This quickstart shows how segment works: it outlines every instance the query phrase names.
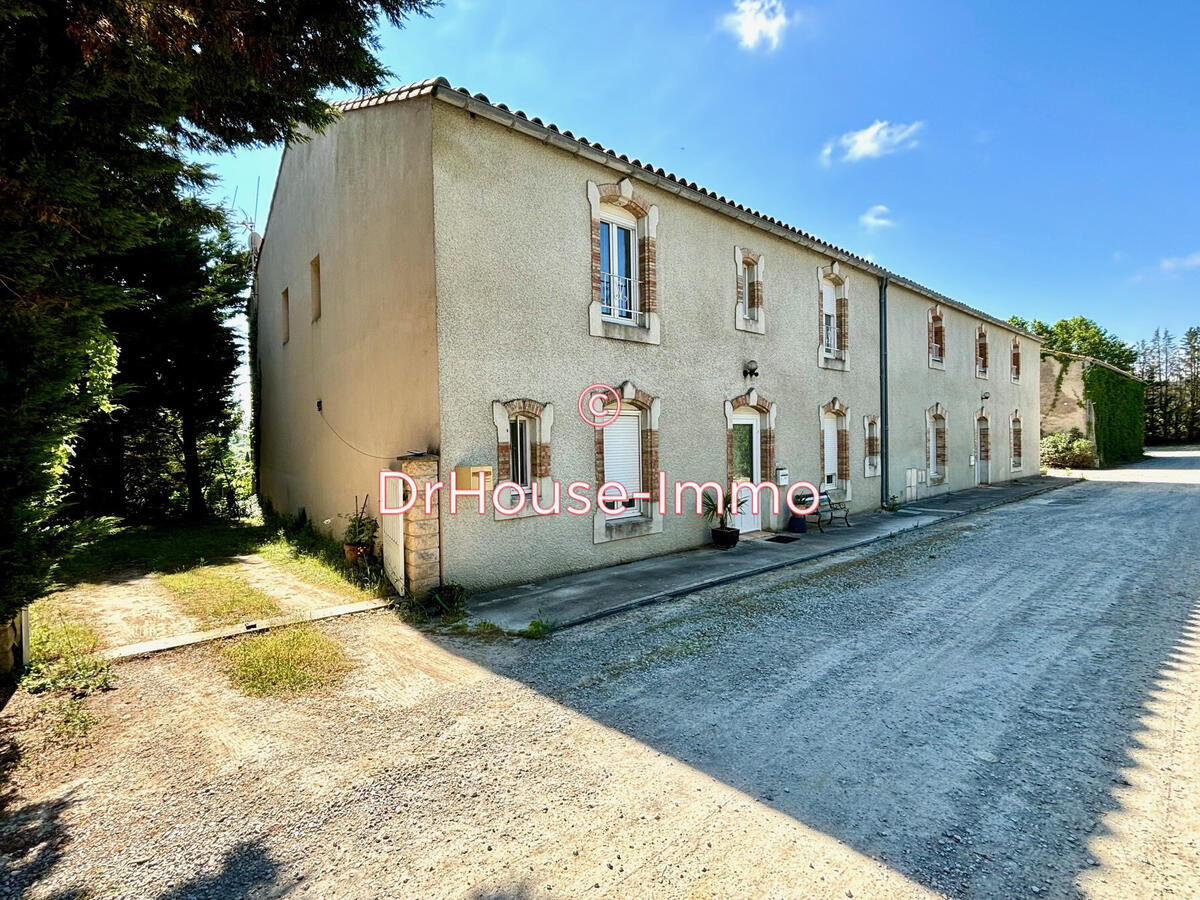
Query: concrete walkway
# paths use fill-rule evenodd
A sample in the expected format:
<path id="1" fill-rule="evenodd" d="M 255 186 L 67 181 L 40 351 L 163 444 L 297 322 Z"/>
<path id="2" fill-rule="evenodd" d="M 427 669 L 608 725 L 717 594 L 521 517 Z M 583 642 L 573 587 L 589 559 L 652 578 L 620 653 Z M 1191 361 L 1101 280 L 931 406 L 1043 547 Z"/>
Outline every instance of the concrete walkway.
<path id="1" fill-rule="evenodd" d="M 1062 477 L 1033 476 L 996 485 L 960 491 L 922 500 L 893 514 L 881 512 L 851 516 L 852 527 L 847 528 L 838 520 L 822 534 L 812 525 L 806 534 L 770 535 L 742 541 L 729 552 L 708 548 L 666 555 L 475 595 L 467 604 L 470 616 L 491 622 L 508 632 L 519 632 L 538 619 L 558 630 L 658 601 L 666 600 L 868 544 L 898 533 L 1033 496 L 1081 480 Z M 778 537 L 796 538 L 790 541 L 771 540 Z"/>

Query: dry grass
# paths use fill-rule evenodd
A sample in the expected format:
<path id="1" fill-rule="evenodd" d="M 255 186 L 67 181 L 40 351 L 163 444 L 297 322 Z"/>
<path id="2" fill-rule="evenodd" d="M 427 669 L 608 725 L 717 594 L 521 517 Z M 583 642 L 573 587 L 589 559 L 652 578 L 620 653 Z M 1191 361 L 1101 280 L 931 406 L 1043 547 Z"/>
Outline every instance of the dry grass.
<path id="1" fill-rule="evenodd" d="M 199 567 L 182 572 L 160 576 L 160 581 L 173 595 L 182 612 L 207 627 L 238 624 L 260 618 L 278 614 L 282 611 L 276 600 L 232 572 L 213 567 Z"/>
<path id="2" fill-rule="evenodd" d="M 222 649 L 228 675 L 237 688 L 250 696 L 292 696 L 338 683 L 351 666 L 341 645 L 312 625 L 299 625 L 233 641 Z"/>

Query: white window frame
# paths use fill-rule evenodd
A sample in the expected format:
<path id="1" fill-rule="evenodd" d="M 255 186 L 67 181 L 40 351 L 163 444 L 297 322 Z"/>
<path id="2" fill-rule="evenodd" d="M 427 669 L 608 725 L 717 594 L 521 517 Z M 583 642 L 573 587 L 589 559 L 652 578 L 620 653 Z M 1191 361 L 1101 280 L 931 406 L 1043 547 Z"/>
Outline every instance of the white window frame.
<path id="1" fill-rule="evenodd" d="M 536 423 L 530 417 L 518 416 L 509 419 L 509 435 L 511 480 L 520 486 L 523 493 L 530 494 L 532 490 L 532 479 L 531 428 L 536 429 Z"/>
<path id="2" fill-rule="evenodd" d="M 636 489 L 628 493 L 641 493 L 647 489 L 642 483 L 642 432 L 645 426 L 644 415 L 642 411 L 634 409 L 623 409 L 617 420 L 633 420 L 636 424 L 635 448 L 637 461 L 635 470 L 637 479 Z M 632 518 L 645 516 L 644 501 L 630 498 L 624 511 L 616 514 L 610 515 L 602 511 L 599 513 L 614 522 Z M 609 464 L 607 440 L 610 431 L 613 426 L 609 425 L 603 431 L 602 436 L 604 443 L 605 481 L 611 481 Z"/>
<path id="3" fill-rule="evenodd" d="M 600 217 L 601 231 L 600 239 L 603 244 L 606 225 L 609 239 L 608 254 L 610 268 L 616 265 L 619 228 L 628 231 L 630 236 L 629 265 L 630 316 L 620 316 L 612 294 L 611 281 L 609 281 L 609 312 L 605 312 L 603 299 L 604 281 L 615 277 L 626 277 L 610 271 L 606 272 L 601 263 L 601 317 L 606 321 L 641 327 L 646 325 L 646 316 L 640 307 L 639 260 L 639 238 L 636 218 L 631 215 L 627 217 L 607 207 Z"/>
<path id="4" fill-rule="evenodd" d="M 751 305 L 751 284 L 758 281 L 758 265 L 751 260 L 747 259 L 742 263 L 743 287 L 743 316 L 747 321 L 754 322 L 758 321 L 759 315 L 759 308 Z"/>

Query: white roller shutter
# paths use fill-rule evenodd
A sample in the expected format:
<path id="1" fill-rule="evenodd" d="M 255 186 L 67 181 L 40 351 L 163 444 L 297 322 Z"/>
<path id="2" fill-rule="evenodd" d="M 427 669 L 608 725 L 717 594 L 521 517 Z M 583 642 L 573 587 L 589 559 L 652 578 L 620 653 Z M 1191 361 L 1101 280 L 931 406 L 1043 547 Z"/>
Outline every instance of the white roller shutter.
<path id="1" fill-rule="evenodd" d="M 823 420 L 824 462 L 824 475 L 837 475 L 837 418 L 830 414 L 826 414 Z"/>
<path id="2" fill-rule="evenodd" d="M 603 429 L 605 481 L 621 483 L 631 495 L 642 490 L 641 479 L 640 436 L 641 415 L 636 412 L 622 412 L 615 421 Z M 638 513 L 640 507 L 636 504 L 626 513 L 632 515 Z"/>

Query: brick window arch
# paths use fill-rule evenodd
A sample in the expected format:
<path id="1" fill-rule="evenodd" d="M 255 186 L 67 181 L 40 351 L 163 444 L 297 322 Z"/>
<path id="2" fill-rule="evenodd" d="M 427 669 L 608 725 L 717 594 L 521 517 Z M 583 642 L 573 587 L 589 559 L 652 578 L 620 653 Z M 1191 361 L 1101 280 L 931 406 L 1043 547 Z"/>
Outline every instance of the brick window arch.
<path id="1" fill-rule="evenodd" d="M 977 378 L 989 378 L 989 342 L 987 330 L 984 325 L 978 325 L 976 333 L 975 343 L 976 353 L 975 370 Z"/>
<path id="2" fill-rule="evenodd" d="M 1023 466 L 1023 435 L 1022 422 L 1019 410 L 1014 410 L 1010 420 L 1011 432 L 1011 452 L 1010 469 L 1019 471 Z"/>
<path id="3" fill-rule="evenodd" d="M 946 409 L 939 403 L 935 403 L 926 410 L 926 438 L 925 445 L 928 480 L 930 484 L 940 484 L 946 480 L 947 452 Z"/>
<path id="4" fill-rule="evenodd" d="M 944 314 L 940 305 L 936 304 L 929 309 L 927 319 L 927 338 L 929 367 L 943 369 L 946 349 L 945 324 Z"/>
<path id="5" fill-rule="evenodd" d="M 627 178 L 617 183 L 598 184 L 588 180 L 587 189 L 591 220 L 591 298 L 589 306 L 589 331 L 593 336 L 655 344 L 660 343 L 660 322 L 658 309 L 657 250 L 658 207 L 634 194 L 631 181 Z M 626 238 L 636 245 L 624 249 Z"/>
<path id="6" fill-rule="evenodd" d="M 726 485 L 732 480 L 734 467 L 734 414 L 738 409 L 752 408 L 761 414 L 759 433 L 760 453 L 759 458 L 760 480 L 773 480 L 775 465 L 775 427 L 778 405 L 758 393 L 756 389 L 752 389 L 746 393 L 724 403 L 724 410 L 727 427 L 726 438 Z"/>
<path id="7" fill-rule="evenodd" d="M 535 484 L 542 506 L 549 504 L 552 488 L 550 476 L 551 456 L 551 441 L 554 418 L 553 405 L 526 398 L 519 398 L 506 401 L 493 401 L 492 407 L 494 424 L 497 431 L 497 458 L 496 483 L 511 481 L 519 485 L 530 495 Z M 526 503 L 525 509 L 517 517 L 534 514 L 531 503 Z M 514 517 L 496 515 L 497 519 Z"/>
<path id="8" fill-rule="evenodd" d="M 763 306 L 765 259 L 763 254 L 754 252 L 745 248 L 735 246 L 734 250 L 736 302 L 735 307 L 735 329 L 760 334 L 765 334 L 765 314 Z"/>
<path id="9" fill-rule="evenodd" d="M 658 510 L 659 488 L 658 474 L 661 467 L 659 455 L 659 419 L 662 400 L 638 388 L 629 380 L 613 388 L 621 398 L 621 408 L 623 413 L 636 413 L 638 432 L 638 493 L 648 493 L 650 499 L 637 501 L 636 514 L 627 518 L 614 518 L 597 509 L 593 516 L 593 542 L 598 543 L 662 532 L 663 520 Z M 597 490 L 606 482 L 606 428 L 594 428 L 595 486 Z"/>

